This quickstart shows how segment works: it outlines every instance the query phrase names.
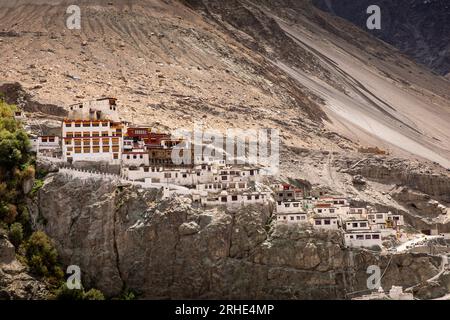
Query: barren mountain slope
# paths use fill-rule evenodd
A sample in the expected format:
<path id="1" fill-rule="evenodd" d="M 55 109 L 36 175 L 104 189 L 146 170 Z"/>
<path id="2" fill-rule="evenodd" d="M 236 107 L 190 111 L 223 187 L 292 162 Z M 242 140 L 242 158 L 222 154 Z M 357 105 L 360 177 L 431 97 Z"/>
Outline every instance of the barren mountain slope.
<path id="1" fill-rule="evenodd" d="M 401 155 L 413 154 L 449 166 L 449 120 L 448 83 L 415 65 L 393 49 L 367 36 L 355 27 L 318 11 L 306 1 L 263 1 L 256 4 L 244 0 L 216 1 L 165 1 L 157 0 L 135 1 L 80 1 L 82 30 L 65 29 L 66 10 L 71 1 L 24 1 L 15 2 L 2 0 L 0 16 L 1 43 L 2 49 L 0 76 L 4 82 L 20 82 L 41 102 L 62 105 L 102 95 L 113 95 L 121 99 L 123 117 L 138 123 L 158 125 L 163 128 L 190 126 L 197 120 L 221 129 L 228 127 L 280 127 L 286 145 L 339 150 L 375 145 Z"/>

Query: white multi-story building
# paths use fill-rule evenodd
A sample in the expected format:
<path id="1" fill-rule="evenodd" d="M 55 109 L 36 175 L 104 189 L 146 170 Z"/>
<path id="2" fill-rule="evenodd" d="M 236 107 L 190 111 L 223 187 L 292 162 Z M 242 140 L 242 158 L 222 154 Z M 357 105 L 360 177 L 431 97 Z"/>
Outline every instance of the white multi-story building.
<path id="1" fill-rule="evenodd" d="M 79 120 L 65 119 L 62 125 L 62 145 L 63 159 L 67 162 L 87 161 L 104 162 L 120 165 L 122 160 L 123 138 L 123 131 L 124 127 L 122 123 L 113 122 L 109 120 Z"/>

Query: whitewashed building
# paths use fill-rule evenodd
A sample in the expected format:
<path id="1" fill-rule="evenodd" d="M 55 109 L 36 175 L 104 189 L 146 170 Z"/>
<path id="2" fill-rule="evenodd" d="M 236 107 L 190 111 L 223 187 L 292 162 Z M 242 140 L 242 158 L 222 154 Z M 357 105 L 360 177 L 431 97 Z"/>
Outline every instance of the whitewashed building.
<path id="1" fill-rule="evenodd" d="M 69 112 L 68 117 L 69 119 L 84 120 L 109 120 L 114 122 L 118 122 L 120 121 L 118 113 L 117 99 L 113 98 L 102 98 L 100 99 L 82 102 L 75 104 L 69 106 Z"/>
<path id="2" fill-rule="evenodd" d="M 149 153 L 143 150 L 133 150 L 131 151 L 123 151 L 122 156 L 122 165 L 127 166 L 137 166 L 135 167 L 144 166 L 149 166 Z"/>
<path id="3" fill-rule="evenodd" d="M 276 212 L 279 213 L 285 213 L 283 214 L 290 213 L 295 213 L 304 212 L 305 210 L 304 203 L 301 201 L 295 200 L 291 200 L 293 201 L 277 201 L 276 204 Z"/>
<path id="4" fill-rule="evenodd" d="M 355 231 L 366 231 L 371 230 L 368 220 L 362 220 L 350 219 L 345 221 L 345 229 L 352 232 Z"/>
<path id="5" fill-rule="evenodd" d="M 276 218 L 277 216 L 277 222 L 280 223 L 294 224 L 303 223 L 309 223 L 308 216 L 306 213 L 302 212 L 297 212 L 299 213 L 277 213 Z"/>
<path id="6" fill-rule="evenodd" d="M 344 234 L 345 245 L 349 247 L 363 247 L 370 248 L 374 246 L 382 247 L 382 237 L 380 232 L 374 231 L 351 231 L 353 232 L 348 232 Z"/>
<path id="7" fill-rule="evenodd" d="M 336 216 L 321 216 L 317 215 L 313 217 L 314 222 L 313 224 L 314 228 L 319 229 L 334 230 L 338 230 L 340 226 L 339 222 L 339 218 Z"/>
<path id="8" fill-rule="evenodd" d="M 65 119 L 62 125 L 62 149 L 64 161 L 69 162 L 85 161 L 98 162 L 106 162 L 110 164 L 120 165 L 122 160 L 123 136 L 124 124 L 106 120 L 77 120 Z"/>

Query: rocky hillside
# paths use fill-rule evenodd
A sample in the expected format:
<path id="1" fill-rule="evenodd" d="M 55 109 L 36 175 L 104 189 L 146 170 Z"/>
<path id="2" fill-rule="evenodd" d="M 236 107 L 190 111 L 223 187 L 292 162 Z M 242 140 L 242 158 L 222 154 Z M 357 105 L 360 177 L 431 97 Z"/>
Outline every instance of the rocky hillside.
<path id="1" fill-rule="evenodd" d="M 110 296 L 116 295 L 126 288 L 137 292 L 140 298 L 173 299 L 202 298 L 219 299 L 343 299 L 351 297 L 353 292 L 366 289 L 367 266 L 375 264 L 386 270 L 383 280 L 383 286 L 400 285 L 407 287 L 415 285 L 438 274 L 440 258 L 419 254 L 400 254 L 393 256 L 382 256 L 370 251 L 352 251 L 344 248 L 342 235 L 337 232 L 320 232 L 298 226 L 276 225 L 272 219 L 270 207 L 256 207 L 230 212 L 219 209 L 206 210 L 194 208 L 187 200 L 174 199 L 162 201 L 158 192 L 137 190 L 132 187 L 113 185 L 100 180 L 74 180 L 62 174 L 52 174 L 39 193 L 39 200 L 33 211 L 34 220 L 47 222 L 39 226 L 57 241 L 59 251 L 65 264 L 75 264 L 81 267 L 85 285 L 97 287 Z M 447 289 L 445 280 L 431 291 L 423 287 L 418 295 L 439 295 Z"/>
<path id="2" fill-rule="evenodd" d="M 439 74 L 444 75 L 450 74 L 450 5 L 447 1 L 435 0 L 399 0 L 395 1 L 381 0 L 376 1 L 368 0 L 353 1 L 349 0 L 314 0 L 315 4 L 320 8 L 345 19 L 353 23 L 399 49 L 419 62 L 427 66 Z M 371 5 L 379 5 L 382 11 L 382 30 L 367 30 L 366 25 L 367 18 L 366 9 Z"/>

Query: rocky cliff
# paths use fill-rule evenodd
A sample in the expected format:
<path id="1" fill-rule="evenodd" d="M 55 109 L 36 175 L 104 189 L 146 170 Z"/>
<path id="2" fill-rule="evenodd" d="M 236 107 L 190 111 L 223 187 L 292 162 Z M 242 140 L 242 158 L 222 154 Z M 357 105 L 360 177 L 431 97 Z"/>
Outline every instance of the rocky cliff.
<path id="1" fill-rule="evenodd" d="M 16 259 L 14 246 L 8 241 L 6 236 L 0 231 L 0 300 L 12 300 L 35 299 L 44 299 L 48 297 L 49 293 L 45 284 L 29 274 L 27 267 L 23 265 Z"/>
<path id="2" fill-rule="evenodd" d="M 73 180 L 61 174 L 51 174 L 40 191 L 37 202 L 32 211 L 36 225 L 44 229 L 55 241 L 64 264 L 80 265 L 82 272 L 82 280 L 86 286 L 96 286 L 110 296 L 116 295 L 126 288 L 137 291 L 141 298 L 172 299 L 180 298 L 315 299 L 344 299 L 350 297 L 352 292 L 366 289 L 366 270 L 369 265 L 377 265 L 386 272 L 382 281 L 383 286 L 400 285 L 406 287 L 415 285 L 437 274 L 440 262 L 439 258 L 426 255 L 401 254 L 392 257 L 365 250 L 349 250 L 344 247 L 342 236 L 339 232 L 317 232 L 305 227 L 276 226 L 272 220 L 271 207 L 250 207 L 233 212 L 220 209 L 201 209 L 193 207 L 189 201 L 176 198 L 162 201 L 159 191 L 138 190 L 133 187 L 106 183 L 100 180 Z"/>

